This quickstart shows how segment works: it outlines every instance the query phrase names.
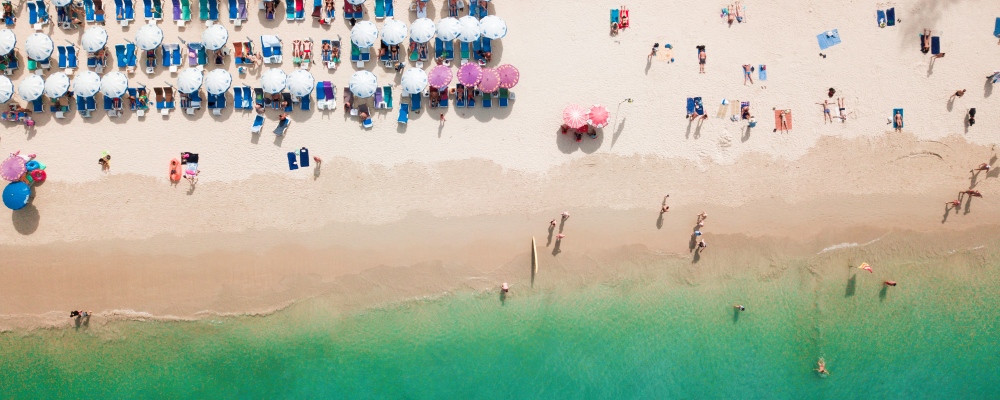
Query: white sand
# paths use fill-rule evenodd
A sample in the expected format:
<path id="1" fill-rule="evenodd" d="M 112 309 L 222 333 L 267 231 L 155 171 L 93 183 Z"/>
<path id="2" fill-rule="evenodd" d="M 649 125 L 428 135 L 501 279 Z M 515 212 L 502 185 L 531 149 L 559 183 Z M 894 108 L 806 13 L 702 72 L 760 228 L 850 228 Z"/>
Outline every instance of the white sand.
<path id="1" fill-rule="evenodd" d="M 667 220 L 669 234 L 659 233 L 649 220 L 637 229 L 611 217 L 615 229 L 588 231 L 595 247 L 642 243 L 677 252 L 688 244 L 688 215 L 712 207 L 730 218 L 712 220 L 714 233 L 791 235 L 804 229 L 812 234 L 841 223 L 922 229 L 998 223 L 988 212 L 995 203 L 991 179 L 976 187 L 985 194 L 971 216 L 956 215 L 941 225 L 941 204 L 969 186 L 968 169 L 990 159 L 998 103 L 984 77 L 1000 66 L 1000 48 L 990 33 L 999 10 L 988 2 L 897 2 L 897 27 L 877 28 L 873 2 L 747 1 L 747 21 L 730 27 L 718 16 L 722 3 L 631 1 L 631 27 L 615 37 L 608 37 L 608 3 L 495 1 L 490 10 L 506 20 L 510 34 L 494 44 L 493 66 L 509 62 L 520 69 L 521 79 L 511 108 L 447 110 L 445 126 L 437 124 L 438 111 L 427 109 L 403 127 L 396 123 L 397 109 L 376 115 L 374 130 L 365 130 L 339 110 L 292 113 L 293 124 L 283 139 L 270 134 L 278 115 L 271 110 L 261 136 L 248 133 L 253 114 L 228 111 L 218 118 L 203 110 L 190 117 L 175 109 L 167 119 L 153 113 L 109 118 L 99 109 L 90 120 L 71 112 L 65 121 L 39 114 L 37 131 L 26 136 L 21 125 L 3 130 L 0 150 L 34 152 L 48 165 L 49 181 L 38 188 L 33 210 L 9 214 L 12 222 L 0 224 L 0 243 L 16 245 L 76 242 L 101 253 L 123 250 L 108 240 L 239 233 L 242 237 L 157 248 L 157 239 L 127 245 L 142 253 L 203 254 L 242 241 L 279 247 L 288 241 L 283 232 L 310 232 L 345 224 L 382 225 L 416 215 L 420 223 L 403 224 L 393 242 L 380 239 L 386 232 L 365 236 L 338 235 L 334 242 L 355 251 L 405 251 L 388 247 L 420 238 L 440 245 L 434 251 L 391 259 L 389 266 L 446 258 L 450 242 L 470 252 L 485 251 L 494 235 L 472 233 L 495 228 L 475 225 L 423 239 L 434 219 L 496 217 L 540 227 L 508 241 L 519 243 L 532 235 L 543 238 L 548 217 L 538 213 L 593 209 L 607 215 L 658 209 L 663 194 L 670 192 L 672 209 L 686 214 Z M 338 0 L 338 20 L 327 29 L 308 21 L 263 23 L 263 13 L 251 11 L 249 23 L 236 30 L 225 20 L 232 39 L 276 32 L 285 42 L 285 71 L 291 71 L 291 40 L 350 37 Z M 614 122 L 596 139 L 578 143 L 559 133 L 561 110 L 570 103 L 608 105 Z M 201 181 L 192 192 L 185 181 L 173 188 L 166 179 L 168 162 L 184 150 L 201 154 Z M 760 125 L 745 136 L 744 123 L 715 118 L 722 99 L 749 101 Z M 849 122 L 824 124 L 820 104 L 831 86 L 848 101 Z M 317 177 L 313 169 L 287 171 L 285 153 L 303 146 L 326 161 Z M 946 56 L 933 64 L 919 49 L 917 36 L 925 27 L 941 35 Z M 167 43 L 199 39 L 204 24 L 194 20 L 179 33 L 172 21 L 161 21 Z M 699 127 L 684 120 L 685 97 L 703 96 L 708 119 Z M 313 65 L 316 80 L 331 80 L 342 90 L 355 68 L 346 61 L 335 73 Z M 743 86 L 741 64 L 767 64 L 769 81 Z M 794 129 L 788 133 L 773 133 L 773 107 L 793 109 Z M 129 78 L 153 88 L 176 80 L 162 66 L 151 79 L 141 71 Z M 676 63 L 645 59 L 653 42 L 672 44 Z M 815 35 L 837 27 L 844 41 L 820 54 Z M 133 38 L 140 21 L 123 31 L 111 21 L 109 46 Z M 896 107 L 905 108 L 905 133 L 893 133 L 885 121 Z M 133 296 L 116 297 L 113 284 L 101 306 L 132 309 Z M 83 29 L 65 32 L 49 26 L 56 44 L 77 40 Z M 698 75 L 695 45 L 708 46 L 707 74 Z M 239 78 L 228 58 L 235 84 L 258 85 L 259 70 Z M 104 149 L 113 155 L 112 171 L 106 175 L 95 162 Z M 222 278 L 204 284 L 205 291 L 246 284 Z M 325 279 L 375 266 L 360 261 L 351 268 L 337 267 Z M 16 27 L 20 47 L 30 31 L 25 11 Z M 385 83 L 399 80 L 373 61 L 367 65 Z M 977 124 L 966 131 L 963 117 L 970 106 L 978 108 Z M 797 217 L 761 231 L 761 225 L 784 212 Z M 397 18 L 409 23 L 416 17 L 396 0 Z M 950 105 L 949 95 L 964 87 L 968 93 Z M 864 205 L 892 201 L 882 205 L 874 215 Z M 50 307 L 74 307 L 69 298 Z M 776 208 L 755 216 L 762 204 Z M 440 19 L 440 0 L 430 10 Z M 68 273 L 68 269 L 48 268 L 50 274 Z M 612 240 L 606 232 L 629 232 Z M 15 87 L 26 71 L 15 74 Z M 113 20 L 112 1 L 105 8 Z"/>

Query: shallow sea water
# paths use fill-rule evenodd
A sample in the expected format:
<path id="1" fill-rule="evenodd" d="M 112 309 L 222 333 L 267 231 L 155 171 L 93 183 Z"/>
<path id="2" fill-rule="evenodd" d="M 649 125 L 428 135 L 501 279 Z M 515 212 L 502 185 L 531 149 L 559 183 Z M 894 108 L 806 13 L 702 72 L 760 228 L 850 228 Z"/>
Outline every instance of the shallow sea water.
<path id="1" fill-rule="evenodd" d="M 497 293 L 463 293 L 353 313 L 338 312 L 322 298 L 305 301 L 270 316 L 223 318 L 193 322 L 118 322 L 76 329 L 11 332 L 0 335 L 0 376 L 4 398 L 591 398 L 603 399 L 647 398 L 942 398 L 989 399 L 1000 393 L 1000 297 L 995 258 L 942 256 L 878 261 L 877 272 L 896 269 L 897 287 L 883 288 L 882 277 L 830 261 L 792 262 L 778 274 L 736 274 L 717 281 L 679 282 L 664 275 L 628 278 L 571 288 L 516 288 L 504 302 Z M 832 374 L 824 378 L 813 372 L 818 358 L 824 357 Z M 966 261 L 963 274 L 946 272 Z M 746 312 L 735 312 L 734 302 L 746 305 Z"/>

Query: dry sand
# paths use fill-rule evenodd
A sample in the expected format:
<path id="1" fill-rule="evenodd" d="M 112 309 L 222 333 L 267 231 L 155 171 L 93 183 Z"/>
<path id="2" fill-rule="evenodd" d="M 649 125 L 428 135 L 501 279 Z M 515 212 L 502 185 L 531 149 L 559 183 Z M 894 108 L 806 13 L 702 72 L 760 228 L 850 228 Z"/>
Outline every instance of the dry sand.
<path id="1" fill-rule="evenodd" d="M 622 246 L 688 260 L 694 214 L 706 209 L 713 254 L 722 254 L 726 235 L 789 238 L 799 252 L 817 251 L 840 242 L 865 242 L 899 229 L 931 232 L 997 225 L 995 171 L 970 180 L 969 168 L 996 160 L 993 149 L 997 102 L 984 76 L 1000 66 L 989 1 L 895 3 L 900 25 L 878 29 L 872 3 L 746 1 L 746 22 L 728 27 L 718 14 L 723 3 L 631 2 L 631 27 L 615 37 L 608 37 L 608 4 L 543 2 L 522 6 L 501 0 L 490 9 L 507 21 L 511 33 L 494 45 L 494 64 L 512 63 L 522 71 L 512 108 L 447 110 L 448 122 L 439 127 L 437 113 L 427 109 L 404 128 L 395 123 L 396 112 L 376 113 L 375 129 L 365 131 L 342 111 L 297 113 L 285 138 L 273 137 L 274 111 L 261 136 L 249 135 L 250 113 L 182 115 L 109 118 L 98 112 L 90 120 L 73 113 L 63 121 L 40 115 L 34 133 L 12 125 L 0 135 L 0 150 L 34 152 L 48 165 L 49 181 L 39 187 L 31 208 L 10 213 L 10 224 L 0 224 L 0 328 L 64 323 L 65 310 L 83 308 L 103 314 L 189 318 L 201 315 L 267 312 L 304 298 L 331 293 L 342 295 L 345 306 L 363 306 L 463 289 L 484 290 L 503 280 L 523 282 L 530 236 L 546 245 L 548 220 L 571 210 L 560 254 L 547 245 L 542 264 L 575 265 L 598 253 L 625 265 L 629 255 L 606 256 Z M 558 132 L 561 109 L 571 103 L 608 105 L 614 122 L 596 139 L 578 143 Z M 290 54 L 292 39 L 349 37 L 349 28 L 341 19 L 328 29 L 311 23 L 261 22 L 253 12 L 249 23 L 235 31 L 224 21 L 234 39 L 277 31 Z M 167 162 L 184 150 L 201 154 L 202 177 L 196 188 L 167 182 Z M 760 125 L 747 132 L 743 123 L 716 117 L 722 99 L 750 101 Z M 824 124 L 820 104 L 830 86 L 847 99 L 849 121 Z M 304 146 L 325 161 L 320 169 L 286 171 L 285 153 Z M 941 35 L 946 57 L 933 62 L 919 51 L 918 35 L 925 27 Z M 178 33 L 171 21 L 162 21 L 167 43 L 199 37 L 204 25 L 195 21 Z M 684 118 L 685 97 L 702 96 L 709 119 L 690 125 Z M 985 195 L 946 216 L 943 204 L 974 184 Z M 771 132 L 773 107 L 793 109 L 794 129 L 786 134 Z M 346 62 L 335 72 L 313 66 L 313 75 L 344 87 L 355 68 Z M 769 81 L 743 86 L 741 64 L 767 64 Z M 837 27 L 844 41 L 820 54 L 815 35 Z M 675 62 L 645 59 L 653 42 L 672 44 Z M 885 122 L 894 107 L 906 108 L 906 130 L 895 134 Z M 139 72 L 130 79 L 153 87 L 175 79 L 161 67 L 153 78 Z M 137 24 L 123 30 L 109 23 L 110 45 L 134 37 Z M 698 75 L 695 45 L 708 46 L 707 74 Z M 105 149 L 114 156 L 110 173 L 101 172 L 95 160 Z M 52 38 L 78 40 L 79 31 L 53 29 Z M 967 129 L 964 116 L 969 106 L 978 108 L 977 125 Z M 260 70 L 239 78 L 230 64 L 236 83 L 257 84 Z M 379 65 L 369 64 L 382 82 L 399 82 Z M 23 16 L 15 30 L 22 44 L 30 29 Z M 397 0 L 397 18 L 410 22 L 415 17 Z M 660 200 L 669 192 L 671 211 L 659 219 Z M 948 96 L 962 87 L 969 91 L 953 103 Z M 873 229 L 854 237 L 856 225 Z M 580 276 L 604 276 L 581 269 Z M 291 72 L 290 55 L 282 67 Z"/>

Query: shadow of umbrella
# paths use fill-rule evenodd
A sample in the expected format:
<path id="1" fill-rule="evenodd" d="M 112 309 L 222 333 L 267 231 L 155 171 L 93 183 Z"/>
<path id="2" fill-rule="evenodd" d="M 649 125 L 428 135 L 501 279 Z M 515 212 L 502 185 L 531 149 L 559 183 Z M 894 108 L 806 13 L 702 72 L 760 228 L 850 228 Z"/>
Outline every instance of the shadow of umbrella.
<path id="1" fill-rule="evenodd" d="M 40 215 L 37 208 L 30 204 L 20 210 L 14 211 L 12 214 L 12 224 L 17 232 L 23 235 L 29 235 L 34 233 L 38 228 L 40 219 Z"/>

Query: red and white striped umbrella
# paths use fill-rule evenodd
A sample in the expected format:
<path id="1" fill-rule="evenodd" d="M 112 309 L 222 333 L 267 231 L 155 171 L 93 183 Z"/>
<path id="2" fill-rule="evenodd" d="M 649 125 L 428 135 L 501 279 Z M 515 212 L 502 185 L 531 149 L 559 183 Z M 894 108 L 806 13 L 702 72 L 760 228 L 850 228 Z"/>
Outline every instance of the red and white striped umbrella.
<path id="1" fill-rule="evenodd" d="M 563 112 L 563 122 L 571 128 L 576 129 L 580 128 L 586 125 L 588 120 L 588 110 L 576 104 L 571 104 Z"/>
<path id="2" fill-rule="evenodd" d="M 597 128 L 602 128 L 608 125 L 609 121 L 609 113 L 605 106 L 599 105 L 595 105 L 590 108 L 589 114 L 589 118 L 588 123 L 593 126 Z"/>

